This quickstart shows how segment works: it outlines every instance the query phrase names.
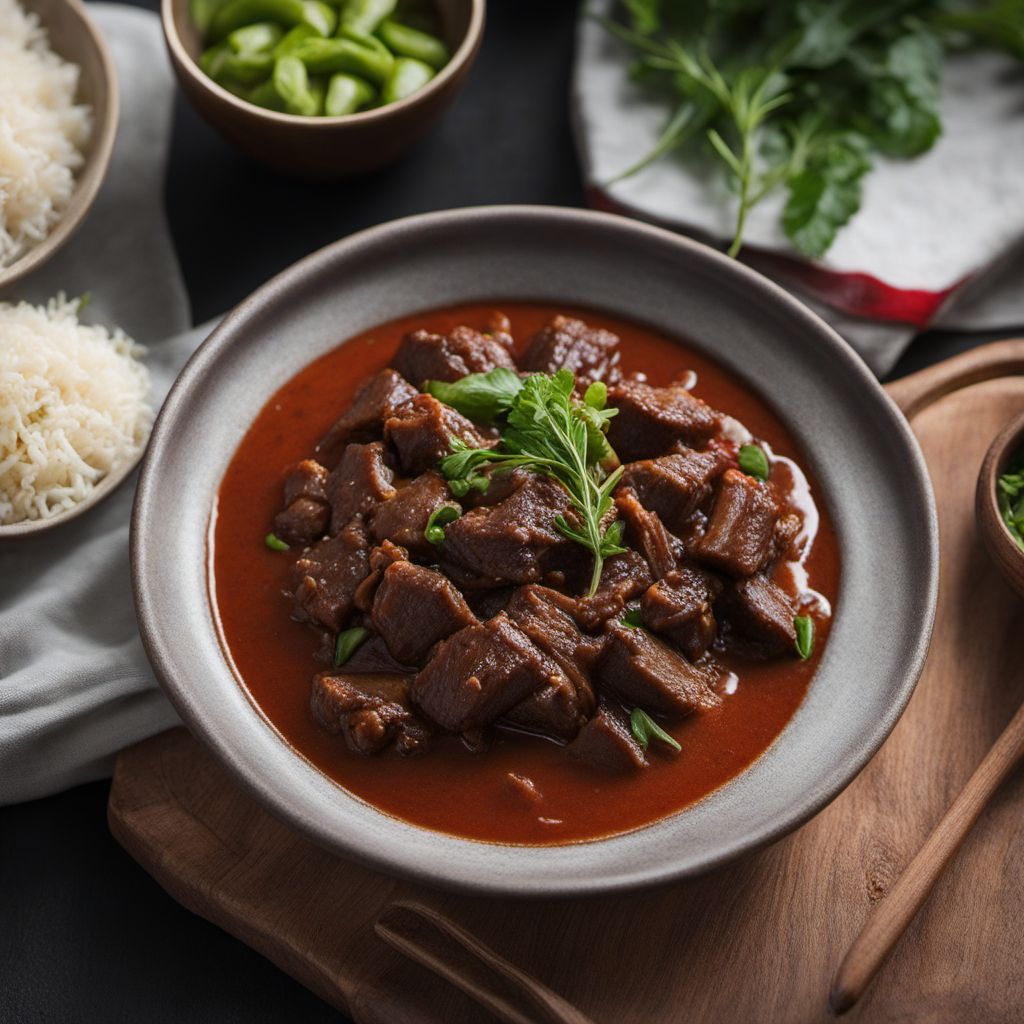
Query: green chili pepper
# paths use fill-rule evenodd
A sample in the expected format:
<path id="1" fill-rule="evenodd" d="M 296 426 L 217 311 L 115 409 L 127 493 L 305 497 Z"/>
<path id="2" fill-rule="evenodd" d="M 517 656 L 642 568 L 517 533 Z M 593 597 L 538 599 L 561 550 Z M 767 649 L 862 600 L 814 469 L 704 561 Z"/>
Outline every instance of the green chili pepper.
<path id="1" fill-rule="evenodd" d="M 307 19 L 303 0 L 231 0 L 215 12 L 209 24 L 208 36 L 211 41 L 217 42 L 225 38 L 237 29 L 258 22 L 269 21 L 285 26 L 293 26 L 302 23 Z"/>
<path id="2" fill-rule="evenodd" d="M 251 90 L 246 98 L 252 104 L 271 110 L 279 112 L 285 112 L 285 103 L 276 88 L 272 78 Z"/>
<path id="3" fill-rule="evenodd" d="M 227 43 L 236 54 L 270 52 L 280 41 L 285 33 L 282 27 L 272 22 L 259 22 L 237 29 L 228 35 Z"/>
<path id="4" fill-rule="evenodd" d="M 276 536 L 274 533 L 268 533 L 265 538 L 265 543 L 268 548 L 275 551 L 281 552 L 289 550 L 289 545 Z"/>
<path id="5" fill-rule="evenodd" d="M 273 49 L 273 54 L 275 58 L 293 53 L 302 43 L 311 38 L 316 38 L 320 35 L 317 30 L 310 25 L 305 23 L 295 26 L 287 31 L 280 41 Z"/>
<path id="6" fill-rule="evenodd" d="M 325 100 L 324 111 L 327 116 L 341 116 L 353 113 L 369 105 L 377 95 L 372 85 L 360 78 L 343 73 L 337 73 L 330 77 Z"/>
<path id="7" fill-rule="evenodd" d="M 390 19 L 386 19 L 377 27 L 376 34 L 395 56 L 417 59 L 437 69 L 444 67 L 450 59 L 450 53 L 444 42 L 435 36 Z"/>
<path id="8" fill-rule="evenodd" d="M 207 76 L 216 79 L 221 75 L 225 62 L 232 52 L 230 47 L 225 42 L 207 49 L 199 56 L 198 65 Z"/>
<path id="9" fill-rule="evenodd" d="M 794 618 L 794 626 L 796 634 L 795 648 L 800 658 L 806 660 L 810 658 L 813 652 L 815 635 L 813 619 L 808 616 L 801 615 Z"/>
<path id="10" fill-rule="evenodd" d="M 271 53 L 236 53 L 232 52 L 224 60 L 217 74 L 211 76 L 221 84 L 237 84 L 245 86 L 255 85 L 265 80 L 272 72 L 274 65 L 274 59 Z"/>
<path id="11" fill-rule="evenodd" d="M 202 36 L 206 36 L 211 22 L 217 11 L 226 4 L 229 0 L 190 0 L 189 9 L 191 18 Z"/>
<path id="12" fill-rule="evenodd" d="M 344 72 L 361 77 L 377 85 L 381 85 L 387 80 L 395 62 L 390 55 L 385 56 L 346 39 L 321 39 L 311 38 L 302 43 L 293 51 L 293 55 L 302 61 L 309 72 L 316 74 L 329 74 Z"/>
<path id="13" fill-rule="evenodd" d="M 397 0 L 347 0 L 341 16 L 342 25 L 353 31 L 368 35 L 372 34 L 383 20 L 393 13 L 397 5 Z"/>
<path id="14" fill-rule="evenodd" d="M 314 28 L 321 37 L 330 37 L 334 32 L 338 22 L 338 15 L 329 5 L 319 0 L 303 0 L 304 14 L 304 23 Z"/>
<path id="15" fill-rule="evenodd" d="M 421 61 L 410 58 L 400 57 L 394 61 L 393 68 L 382 85 L 381 100 L 383 104 L 394 103 L 409 96 L 423 88 L 435 75 L 433 68 Z"/>
<path id="16" fill-rule="evenodd" d="M 318 100 L 311 89 L 306 66 L 294 55 L 288 55 L 278 59 L 274 65 L 272 83 L 283 104 L 285 112 L 305 116 L 314 116 L 318 110 Z"/>
<path id="17" fill-rule="evenodd" d="M 347 661 L 369 634 L 368 628 L 356 626 L 341 632 L 337 635 L 334 659 L 335 666 L 339 667 Z"/>

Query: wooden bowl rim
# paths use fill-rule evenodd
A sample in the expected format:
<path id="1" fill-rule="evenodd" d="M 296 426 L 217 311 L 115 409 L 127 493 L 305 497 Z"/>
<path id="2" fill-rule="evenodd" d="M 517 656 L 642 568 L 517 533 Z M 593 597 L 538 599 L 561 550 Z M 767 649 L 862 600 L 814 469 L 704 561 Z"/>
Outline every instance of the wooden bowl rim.
<path id="1" fill-rule="evenodd" d="M 67 9 L 87 43 L 94 48 L 101 71 L 98 88 L 106 91 L 105 115 L 102 121 L 95 122 L 82 169 L 76 176 L 75 188 L 68 206 L 63 215 L 43 241 L 29 250 L 8 267 L 0 270 L 0 288 L 10 285 L 46 262 L 68 241 L 83 222 L 93 203 L 105 178 L 112 154 L 119 118 L 119 86 L 111 54 L 101 34 L 79 0 L 59 0 Z M 27 0 L 25 7 L 35 14 L 31 0 Z M 43 27 L 49 28 L 40 16 Z"/>
<path id="2" fill-rule="evenodd" d="M 379 108 L 347 115 L 310 117 L 277 112 L 248 102 L 225 89 L 204 73 L 185 46 L 174 22 L 174 10 L 186 0 L 161 0 L 161 21 L 166 43 L 177 66 L 197 87 L 211 94 L 243 116 L 283 126 L 304 127 L 314 131 L 321 131 L 344 125 L 367 125 L 381 122 L 424 103 L 441 90 L 471 62 L 481 40 L 485 17 L 486 0 L 470 0 L 469 23 L 461 41 L 448 62 L 426 86 L 406 98 Z"/>
<path id="3" fill-rule="evenodd" d="M 986 541 L 997 546 L 999 560 L 1008 568 L 1016 561 L 1019 565 L 1020 574 L 1024 579 L 1024 552 L 1015 541 L 1004 521 L 998 505 L 997 494 L 998 479 L 1012 455 L 1024 447 L 1024 411 L 1011 420 L 998 434 L 986 452 L 979 474 L 976 498 L 976 510 Z"/>

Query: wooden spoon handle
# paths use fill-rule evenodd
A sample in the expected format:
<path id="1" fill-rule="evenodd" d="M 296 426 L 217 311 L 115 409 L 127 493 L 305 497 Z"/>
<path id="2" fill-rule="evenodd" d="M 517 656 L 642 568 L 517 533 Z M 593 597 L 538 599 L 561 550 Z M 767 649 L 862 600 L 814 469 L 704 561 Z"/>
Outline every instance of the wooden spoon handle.
<path id="1" fill-rule="evenodd" d="M 885 898 L 872 913 L 845 956 L 835 976 L 829 1002 L 834 1012 L 843 1013 L 855 1004 L 922 905 L 948 862 L 972 828 L 990 798 L 1024 754 L 1024 705 L 1022 705 L 934 830 Z"/>
<path id="2" fill-rule="evenodd" d="M 1024 338 L 996 342 L 984 345 L 887 384 L 886 391 L 908 419 L 918 411 L 941 397 L 961 388 L 998 377 L 1024 374 Z"/>
<path id="3" fill-rule="evenodd" d="M 564 999 L 502 958 L 469 933 L 433 909 L 414 902 L 395 902 L 382 911 L 375 924 L 375 932 L 397 950 L 443 977 L 508 1024 L 593 1024 L 589 1019 Z"/>

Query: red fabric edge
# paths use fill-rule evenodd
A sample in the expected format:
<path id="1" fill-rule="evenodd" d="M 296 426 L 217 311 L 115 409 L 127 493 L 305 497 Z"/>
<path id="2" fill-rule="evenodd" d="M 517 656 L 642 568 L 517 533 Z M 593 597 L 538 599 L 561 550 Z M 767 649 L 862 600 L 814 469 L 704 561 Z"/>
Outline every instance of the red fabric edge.
<path id="1" fill-rule="evenodd" d="M 949 296 L 966 282 L 968 277 L 941 291 L 896 288 L 866 272 L 837 272 L 798 258 L 748 246 L 741 253 L 743 262 L 773 278 L 793 285 L 812 296 L 843 312 L 866 319 L 907 323 L 920 328 L 926 328 Z M 679 230 L 672 225 L 646 217 L 613 199 L 601 189 L 591 185 L 586 191 L 588 205 L 594 209 L 651 222 L 671 230 Z"/>

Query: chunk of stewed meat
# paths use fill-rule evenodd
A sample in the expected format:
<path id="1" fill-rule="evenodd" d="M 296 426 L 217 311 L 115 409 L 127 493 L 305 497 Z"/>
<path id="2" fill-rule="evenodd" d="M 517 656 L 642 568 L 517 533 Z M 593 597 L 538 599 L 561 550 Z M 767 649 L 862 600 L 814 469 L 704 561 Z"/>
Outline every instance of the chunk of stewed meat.
<path id="1" fill-rule="evenodd" d="M 431 515 L 444 504 L 459 507 L 450 494 L 447 484 L 440 474 L 432 470 L 417 477 L 407 484 L 398 488 L 394 496 L 377 506 L 370 524 L 371 535 L 378 541 L 389 540 L 404 547 L 418 556 L 433 556 L 437 551 L 424 534 Z"/>
<path id="2" fill-rule="evenodd" d="M 363 525 L 357 518 L 344 527 L 336 536 L 324 539 L 305 550 L 293 565 L 294 601 L 293 618 L 318 624 L 334 632 L 341 629 L 352 610 L 356 591 L 370 570 L 367 548 L 368 539 Z"/>
<path id="3" fill-rule="evenodd" d="M 383 432 L 383 424 L 389 409 L 411 399 L 418 391 L 393 369 L 383 369 L 363 384 L 356 393 L 351 406 L 338 418 L 315 448 L 318 458 L 328 466 L 334 466 L 349 443 L 364 443 L 381 439 Z"/>
<path id="4" fill-rule="evenodd" d="M 586 630 L 599 630 L 606 621 L 620 617 L 625 609 L 628 602 L 648 589 L 654 580 L 646 560 L 635 550 L 627 549 L 624 553 L 615 555 L 605 560 L 598 588 L 594 595 L 580 597 L 576 602 L 575 617 Z"/>
<path id="5" fill-rule="evenodd" d="M 694 511 L 710 497 L 714 481 L 725 469 L 725 458 L 720 451 L 697 452 L 685 449 L 665 456 L 629 463 L 624 470 L 621 484 L 632 488 L 643 507 L 655 512 L 670 531 L 676 534 L 685 534 L 687 521 Z"/>
<path id="6" fill-rule="evenodd" d="M 400 662 L 411 665 L 419 665 L 434 644 L 460 629 L 477 621 L 462 595 L 445 576 L 435 570 L 404 561 L 395 561 L 384 570 L 372 607 L 372 625 L 385 639 L 392 654 Z"/>
<path id="7" fill-rule="evenodd" d="M 609 423 L 608 440 L 623 462 L 656 457 L 666 454 L 679 441 L 691 446 L 701 447 L 715 435 L 722 423 L 721 414 L 693 395 L 683 386 L 655 387 L 639 381 L 625 381 L 609 389 L 608 404 L 618 409 L 618 413 Z"/>
<path id="8" fill-rule="evenodd" d="M 643 622 L 649 629 L 666 637 L 682 651 L 690 661 L 698 661 L 716 638 L 717 626 L 713 609 L 715 601 L 722 589 L 721 581 L 710 574 L 687 567 L 682 567 L 665 576 L 645 592 L 641 599 L 640 608 Z"/>
<path id="9" fill-rule="evenodd" d="M 670 536 L 658 514 L 645 508 L 640 502 L 632 488 L 623 486 L 615 494 L 615 505 L 627 525 L 625 538 L 627 543 L 639 550 L 646 560 L 654 577 L 658 580 L 673 570 L 681 553 L 679 544 Z"/>
<path id="10" fill-rule="evenodd" d="M 484 727 L 506 713 L 532 693 L 549 684 L 558 671 L 503 612 L 484 623 L 465 627 L 437 645 L 431 659 L 415 678 L 412 691 L 415 702 L 430 719 L 451 732 L 464 732 Z"/>
<path id="11" fill-rule="evenodd" d="M 446 528 L 441 561 L 442 568 L 464 588 L 487 588 L 541 581 L 555 552 L 571 543 L 555 526 L 556 517 L 570 514 L 568 494 L 557 483 L 543 476 L 529 475 L 511 495 L 495 505 L 480 507 L 469 511 Z"/>
<path id="12" fill-rule="evenodd" d="M 729 469 L 722 476 L 706 531 L 695 547 L 694 552 L 701 561 L 734 577 L 750 576 L 764 567 L 774 555 L 774 532 L 779 510 L 767 486 L 737 470 Z"/>
<path id="13" fill-rule="evenodd" d="M 419 387 L 427 380 L 454 381 L 470 373 L 486 372 L 500 366 L 515 370 L 515 365 L 510 354 L 507 335 L 483 333 L 465 326 L 458 326 L 447 335 L 435 334 L 425 330 L 418 330 L 405 336 L 394 359 L 394 366 L 404 378 Z"/>
<path id="14" fill-rule="evenodd" d="M 381 441 L 367 444 L 351 444 L 346 447 L 338 464 L 328 477 L 326 489 L 331 509 L 330 529 L 334 534 L 357 515 L 368 515 L 381 502 L 393 497 L 396 493 L 392 483 L 395 474 L 387 462 L 385 449 Z"/>
<path id="15" fill-rule="evenodd" d="M 276 515 L 273 521 L 273 532 L 289 545 L 306 546 L 326 533 L 330 517 L 330 511 L 325 490 L 328 474 L 324 466 L 310 458 L 300 462 L 290 470 L 285 479 L 284 488 L 284 509 Z"/>
<path id="16" fill-rule="evenodd" d="M 602 701 L 595 716 L 584 725 L 567 749 L 570 755 L 591 767 L 614 773 L 626 773 L 648 767 L 648 762 L 643 749 L 632 734 L 628 718 L 622 708 L 607 701 Z"/>
<path id="17" fill-rule="evenodd" d="M 533 733 L 548 737 L 567 741 L 572 739 L 586 720 L 581 708 L 578 691 L 564 674 L 557 672 L 547 684 L 510 709 L 503 717 L 501 721 Z"/>
<path id="18" fill-rule="evenodd" d="M 334 671 L 318 674 L 313 681 L 311 699 L 312 713 L 320 725 L 329 733 L 342 733 L 350 750 L 365 755 L 378 753 L 392 744 L 403 755 L 419 753 L 428 748 L 430 737 L 430 727 L 413 712 L 409 699 L 409 676 L 389 673 L 361 674 Z"/>
<path id="19" fill-rule="evenodd" d="M 276 515 L 273 521 L 273 533 L 287 544 L 304 547 L 326 534 L 330 518 L 330 507 L 326 504 L 303 498 L 297 498 L 283 510 Z"/>
<path id="20" fill-rule="evenodd" d="M 521 368 L 526 371 L 552 374 L 561 368 L 569 369 L 574 373 L 577 386 L 581 391 L 595 381 L 601 380 L 608 384 L 615 384 L 621 377 L 618 365 L 620 356 L 618 335 L 604 329 L 592 327 L 578 319 L 557 315 L 550 324 L 534 335 L 520 361 Z"/>
<path id="21" fill-rule="evenodd" d="M 588 676 L 599 656 L 603 645 L 603 640 L 582 634 L 571 613 L 574 603 L 558 592 L 542 586 L 528 585 L 519 588 L 514 592 L 505 609 L 506 613 L 542 652 L 558 665 L 579 694 L 581 710 L 587 716 L 594 710 L 595 700 Z"/>
<path id="22" fill-rule="evenodd" d="M 679 653 L 643 628 L 626 626 L 619 621 L 607 625 L 608 641 L 597 669 L 597 684 L 617 694 L 625 703 L 679 718 L 699 709 L 715 706 L 720 700 L 711 688 L 717 677 L 711 669 L 693 665 Z"/>
<path id="23" fill-rule="evenodd" d="M 752 643 L 753 647 L 745 652 L 773 656 L 793 648 L 796 638 L 794 619 L 796 611 L 790 598 L 785 591 L 762 573 L 737 581 L 723 594 L 720 607 L 735 633 Z"/>
<path id="24" fill-rule="evenodd" d="M 453 409 L 429 395 L 422 394 L 394 408 L 385 422 L 384 431 L 385 438 L 397 451 L 400 468 L 408 476 L 416 476 L 436 467 L 441 458 L 450 453 L 451 439 L 456 438 L 473 447 L 490 447 L 495 442 L 481 434 L 470 421 Z"/>
<path id="25" fill-rule="evenodd" d="M 381 544 L 371 549 L 369 556 L 369 573 L 360 584 L 356 591 L 354 598 L 354 606 L 365 613 L 370 611 L 380 582 L 384 572 L 391 563 L 398 561 L 408 561 L 409 553 L 406 549 L 385 539 Z"/>

